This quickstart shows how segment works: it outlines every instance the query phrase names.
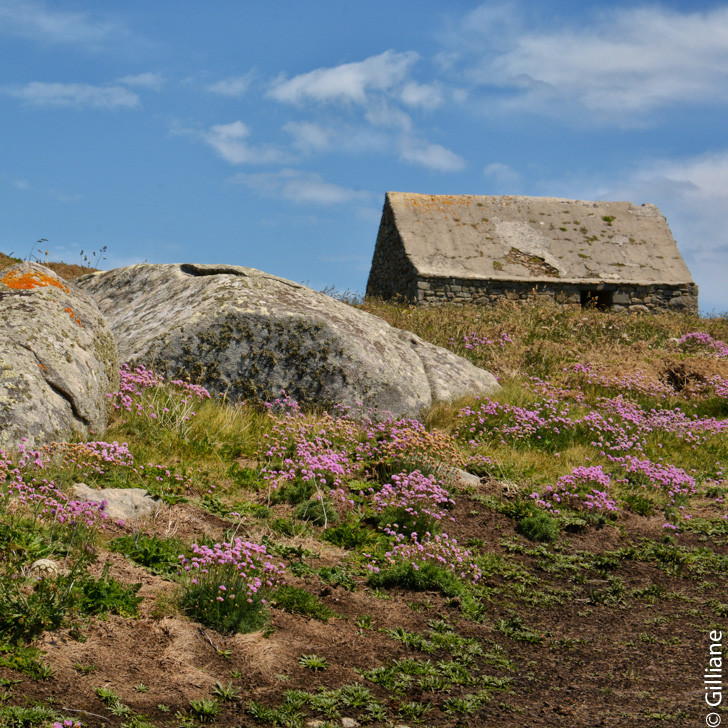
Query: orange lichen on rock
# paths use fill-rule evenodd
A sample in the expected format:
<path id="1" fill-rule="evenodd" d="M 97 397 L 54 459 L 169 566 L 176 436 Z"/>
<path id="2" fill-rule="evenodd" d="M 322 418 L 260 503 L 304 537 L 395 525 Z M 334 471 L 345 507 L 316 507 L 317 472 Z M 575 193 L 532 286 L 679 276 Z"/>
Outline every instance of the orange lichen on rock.
<path id="1" fill-rule="evenodd" d="M 72 320 L 73 320 L 80 326 L 82 326 L 81 320 L 80 320 L 70 307 L 66 307 L 64 310 L 68 313 Z"/>
<path id="2" fill-rule="evenodd" d="M 38 287 L 49 286 L 53 286 L 69 293 L 69 288 L 56 279 L 41 272 L 34 271 L 30 271 L 22 273 L 18 271 L 10 271 L 1 278 L 0 281 L 10 288 L 16 290 L 30 290 Z"/>
<path id="3" fill-rule="evenodd" d="M 415 210 L 425 213 L 438 212 L 448 219 L 456 214 L 463 206 L 467 209 L 472 203 L 470 196 L 462 195 L 445 196 L 437 195 L 425 195 L 406 193 L 403 196 L 410 207 Z"/>

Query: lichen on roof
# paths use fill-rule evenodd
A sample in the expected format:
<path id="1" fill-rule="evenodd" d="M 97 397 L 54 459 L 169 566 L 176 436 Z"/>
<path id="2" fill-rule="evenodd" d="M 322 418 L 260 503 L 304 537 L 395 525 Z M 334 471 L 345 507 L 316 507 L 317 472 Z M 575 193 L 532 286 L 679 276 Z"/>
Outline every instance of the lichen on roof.
<path id="1" fill-rule="evenodd" d="M 636 205 L 629 202 L 586 201 L 547 197 L 452 195 L 434 195 L 388 192 L 387 197 L 405 254 L 421 277 L 445 277 L 469 279 L 535 280 L 557 278 L 564 282 L 579 281 L 682 284 L 693 282 L 665 219 L 654 205 Z"/>

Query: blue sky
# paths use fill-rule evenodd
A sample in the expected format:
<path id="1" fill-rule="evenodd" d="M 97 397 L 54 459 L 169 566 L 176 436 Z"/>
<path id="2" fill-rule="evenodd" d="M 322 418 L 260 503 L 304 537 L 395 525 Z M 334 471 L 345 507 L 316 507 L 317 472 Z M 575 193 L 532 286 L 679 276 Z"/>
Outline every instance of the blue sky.
<path id="1" fill-rule="evenodd" d="M 250 266 L 319 288 L 364 291 L 386 190 L 443 194 L 511 194 L 651 202 L 661 207 L 700 290 L 702 312 L 728 312 L 728 3 L 675 0 L 649 3 L 555 0 L 498 2 L 342 0 L 243 2 L 165 0 L 100 3 L 87 0 L 0 0 L 0 250 L 26 258 L 41 237 L 52 258 L 80 263 L 80 255 L 107 246 L 105 269 L 137 262 L 217 262 Z"/>

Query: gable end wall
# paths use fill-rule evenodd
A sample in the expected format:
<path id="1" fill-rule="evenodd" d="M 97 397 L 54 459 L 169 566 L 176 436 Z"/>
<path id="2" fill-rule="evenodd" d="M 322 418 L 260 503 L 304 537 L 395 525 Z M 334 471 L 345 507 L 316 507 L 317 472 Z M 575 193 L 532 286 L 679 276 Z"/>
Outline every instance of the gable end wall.
<path id="1" fill-rule="evenodd" d="M 411 301 L 417 301 L 417 271 L 407 256 L 394 218 L 394 214 L 389 201 L 385 197 L 385 201 L 366 290 L 366 295 L 387 299 L 399 296 Z"/>

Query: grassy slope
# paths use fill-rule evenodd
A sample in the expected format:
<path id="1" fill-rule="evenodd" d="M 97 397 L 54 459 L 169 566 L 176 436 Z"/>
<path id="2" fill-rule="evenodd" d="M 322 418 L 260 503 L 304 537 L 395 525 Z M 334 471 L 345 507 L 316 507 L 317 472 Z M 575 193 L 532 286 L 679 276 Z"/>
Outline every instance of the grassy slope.
<path id="1" fill-rule="evenodd" d="M 643 434 L 642 458 L 680 468 L 696 479 L 695 493 L 677 497 L 628 477 L 593 443 L 595 433 L 579 430 L 493 437 L 494 430 L 511 420 L 502 412 L 471 435 L 463 435 L 461 409 L 481 405 L 476 400 L 435 407 L 425 419 L 434 438 L 410 437 L 410 451 L 393 458 L 381 457 L 342 481 L 356 505 L 334 531 L 306 520 L 296 492 L 271 493 L 259 470 L 276 463 L 264 455 L 279 419 L 250 407 L 208 402 L 186 423 L 178 395 L 159 391 L 171 411 L 166 422 L 118 413 L 105 439 L 128 443 L 138 469 L 109 466 L 99 475 L 72 457 L 50 464 L 43 475 L 64 488 L 79 480 L 102 486 L 142 486 L 168 499 L 167 511 L 153 522 L 108 527 L 94 546 L 120 583 L 142 582 L 139 619 L 113 614 L 104 622 L 84 612 L 32 643 L 43 648 L 53 674 L 42 679 L 17 669 L 24 642 L 6 648 L 6 664 L 0 671 L 7 692 L 0 710 L 0 726 L 50 725 L 50 712 L 94 725 L 304 725 L 307 720 L 348 716 L 373 725 L 606 725 L 621 726 L 692 725 L 705 714 L 700 702 L 709 630 L 727 627 L 728 546 L 722 470 L 728 460 L 725 435 L 704 435 L 698 443 L 654 427 Z M 571 417 L 598 410 L 603 399 L 619 397 L 640 407 L 720 419 L 728 417 L 727 399 L 711 389 L 713 378 L 728 379 L 728 360 L 675 344 L 678 337 L 695 330 L 728 342 L 728 320 L 677 316 L 614 315 L 540 305 L 425 309 L 371 302 L 363 307 L 496 373 L 505 387 L 497 401 L 514 409 L 546 400 L 569 404 Z M 361 481 L 377 490 L 393 471 L 418 469 L 444 472 L 433 460 L 466 464 L 483 476 L 478 487 L 445 482 L 457 504 L 443 529 L 469 547 L 484 576 L 476 587 L 437 573 L 418 582 L 406 568 L 372 583 L 363 554 L 377 551 L 376 519 Z M 280 593 L 272 611 L 272 630 L 246 639 L 203 631 L 180 612 L 176 579 L 157 542 L 176 536 L 171 553 L 201 539 L 222 540 L 230 527 L 246 538 L 264 542 L 289 568 L 289 582 L 304 592 Z M 565 508 L 555 517 L 542 513 L 528 496 L 587 463 L 614 473 L 610 492 L 620 507 L 615 515 Z M 148 564 L 145 569 L 110 551 L 112 539 L 126 535 L 145 545 L 145 535 L 158 537 L 142 556 L 127 543 L 123 550 Z M 18 533 L 6 531 L 1 547 L 32 561 L 40 546 L 17 543 Z M 336 444 L 349 436 L 330 422 L 312 417 Z M 2 522 L 17 523 L 17 513 L 6 507 Z M 545 395 L 533 378 L 551 381 Z M 121 701 L 98 695 L 102 685 Z M 592 368 L 589 377 L 573 365 Z M 100 564 L 87 567 L 98 578 Z"/>

